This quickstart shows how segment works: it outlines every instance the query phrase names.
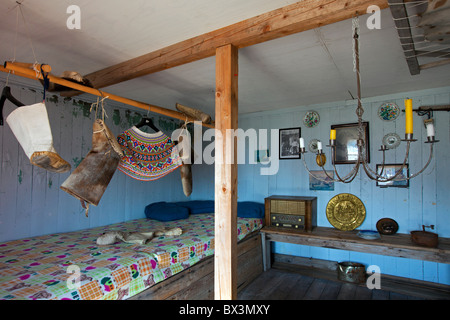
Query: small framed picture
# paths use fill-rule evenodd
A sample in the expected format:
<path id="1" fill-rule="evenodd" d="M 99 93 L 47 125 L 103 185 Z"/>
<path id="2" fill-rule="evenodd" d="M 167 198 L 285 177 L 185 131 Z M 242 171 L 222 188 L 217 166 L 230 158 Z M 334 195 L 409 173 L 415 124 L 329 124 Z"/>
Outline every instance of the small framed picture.
<path id="1" fill-rule="evenodd" d="M 332 125 L 330 128 L 336 130 L 336 147 L 334 157 L 332 160 L 334 164 L 352 164 L 357 162 L 358 156 L 358 149 L 357 142 L 359 135 L 358 127 L 358 123 L 350 123 L 352 124 Z M 366 144 L 364 148 L 365 156 L 367 163 L 370 163 L 370 158 L 369 129 L 369 122 L 363 122 L 364 137 L 363 138 Z"/>
<path id="2" fill-rule="evenodd" d="M 279 129 L 279 159 L 300 159 L 301 154 L 300 153 L 300 148 L 299 139 L 301 136 L 301 128 L 300 127 L 296 128 Z"/>
<path id="3" fill-rule="evenodd" d="M 380 187 L 394 187 L 409 188 L 409 180 L 405 180 L 405 178 L 409 177 L 409 167 L 406 163 L 402 170 L 396 178 L 392 180 L 384 182 L 379 182 L 377 181 L 376 185 Z M 401 169 L 402 164 L 384 164 L 384 170 L 382 164 L 377 164 L 376 169 L 378 174 L 387 179 L 394 177 L 397 171 Z"/>
<path id="4" fill-rule="evenodd" d="M 269 160 L 270 154 L 268 149 L 264 150 L 255 150 L 255 157 L 256 163 L 267 163 L 270 159 Z"/>
<path id="5" fill-rule="evenodd" d="M 324 173 L 322 169 L 317 171 L 311 171 L 312 175 L 310 175 L 309 180 L 309 189 L 311 190 L 330 191 L 334 191 L 334 171 L 327 171 L 327 174 Z M 332 177 L 332 179 L 330 178 L 328 177 Z"/>

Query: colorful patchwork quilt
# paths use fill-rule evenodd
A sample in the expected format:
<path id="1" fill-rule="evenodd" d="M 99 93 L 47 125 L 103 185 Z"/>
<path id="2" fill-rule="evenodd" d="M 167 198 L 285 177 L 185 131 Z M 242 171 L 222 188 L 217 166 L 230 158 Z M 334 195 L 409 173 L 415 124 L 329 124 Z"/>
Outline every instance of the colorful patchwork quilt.
<path id="1" fill-rule="evenodd" d="M 167 278 L 182 271 L 214 253 L 214 214 L 190 215 L 188 219 L 165 222 L 147 219 L 141 219 L 69 233 L 52 234 L 0 243 L 0 300 L 87 300 L 98 299 L 123 300 L 133 296 Z M 95 239 L 107 231 L 143 232 L 181 227 L 184 234 L 174 237 L 158 237 L 144 245 L 119 242 L 112 245 L 98 246 Z M 238 241 L 262 227 L 262 220 L 254 218 L 238 218 Z"/>

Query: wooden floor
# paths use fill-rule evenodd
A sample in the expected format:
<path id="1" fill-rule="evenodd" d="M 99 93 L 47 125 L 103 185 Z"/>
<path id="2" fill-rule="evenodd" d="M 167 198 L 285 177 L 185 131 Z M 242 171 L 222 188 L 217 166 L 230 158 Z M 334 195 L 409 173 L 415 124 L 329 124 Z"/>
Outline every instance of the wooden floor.
<path id="1" fill-rule="evenodd" d="M 421 293 L 415 294 L 413 289 L 407 294 L 386 290 L 369 289 L 364 285 L 360 285 L 344 282 L 329 276 L 322 277 L 318 277 L 291 271 L 291 270 L 272 268 L 265 272 L 240 292 L 238 296 L 239 300 L 415 300 L 438 299 L 450 299 L 448 295 L 428 295 Z"/>

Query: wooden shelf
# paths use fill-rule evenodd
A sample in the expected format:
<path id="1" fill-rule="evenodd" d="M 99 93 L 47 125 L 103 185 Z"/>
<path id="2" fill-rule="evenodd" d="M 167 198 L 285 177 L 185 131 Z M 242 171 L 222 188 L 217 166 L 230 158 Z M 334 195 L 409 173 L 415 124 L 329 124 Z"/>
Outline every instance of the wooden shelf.
<path id="1" fill-rule="evenodd" d="M 343 231 L 332 228 L 322 227 L 315 227 L 312 232 L 307 232 L 298 230 L 284 229 L 266 226 L 261 230 L 263 237 L 264 261 L 265 269 L 270 268 L 270 241 L 291 243 L 311 246 L 345 250 L 377 254 L 391 256 L 429 261 L 450 264 L 450 238 L 439 238 L 439 243 L 437 248 L 430 248 L 417 245 L 412 242 L 409 234 L 381 235 L 381 239 L 371 240 L 363 239 L 357 236 L 358 230 L 348 231 Z"/>

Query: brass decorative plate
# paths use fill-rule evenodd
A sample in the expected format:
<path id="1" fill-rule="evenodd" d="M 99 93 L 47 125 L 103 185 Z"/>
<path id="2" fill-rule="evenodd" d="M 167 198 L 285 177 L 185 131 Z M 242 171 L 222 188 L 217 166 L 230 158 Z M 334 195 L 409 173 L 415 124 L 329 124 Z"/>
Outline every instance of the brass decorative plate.
<path id="1" fill-rule="evenodd" d="M 327 218 L 331 225 L 340 230 L 348 231 L 349 230 L 353 230 L 362 224 L 365 218 L 366 214 L 365 207 L 363 203 L 359 198 L 354 195 L 346 193 L 341 193 L 332 198 L 328 203 L 326 208 L 326 212 Z"/>

